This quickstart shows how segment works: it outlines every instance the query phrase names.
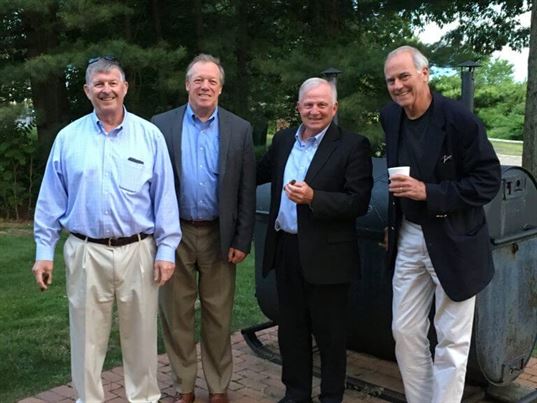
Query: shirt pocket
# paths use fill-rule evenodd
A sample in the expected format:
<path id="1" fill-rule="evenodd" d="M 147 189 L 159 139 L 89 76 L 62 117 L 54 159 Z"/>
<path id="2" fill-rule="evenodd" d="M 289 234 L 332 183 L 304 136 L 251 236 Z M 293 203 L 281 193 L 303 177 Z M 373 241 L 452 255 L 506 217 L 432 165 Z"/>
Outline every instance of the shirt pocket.
<path id="1" fill-rule="evenodd" d="M 123 160 L 119 166 L 119 187 L 130 192 L 139 192 L 143 185 L 144 181 L 144 164 L 142 163 L 129 160 Z"/>

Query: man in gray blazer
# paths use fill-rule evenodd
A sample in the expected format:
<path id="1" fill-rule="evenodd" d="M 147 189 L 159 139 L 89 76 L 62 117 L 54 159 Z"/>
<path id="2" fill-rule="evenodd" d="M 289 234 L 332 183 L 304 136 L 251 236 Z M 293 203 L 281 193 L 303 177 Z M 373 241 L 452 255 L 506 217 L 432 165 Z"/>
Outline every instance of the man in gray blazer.
<path id="1" fill-rule="evenodd" d="M 188 95 L 188 104 L 153 117 L 152 122 L 157 125 L 164 135 L 174 170 L 176 193 L 179 204 L 183 238 L 177 250 L 176 272 L 160 293 L 160 308 L 166 349 L 174 375 L 174 382 L 177 390 L 176 403 L 189 403 L 194 401 L 194 388 L 197 371 L 197 358 L 194 335 L 194 305 L 198 294 L 201 305 L 201 361 L 210 396 L 210 403 L 228 403 L 227 390 L 232 374 L 232 356 L 230 340 L 230 327 L 235 285 L 235 265 L 241 262 L 249 252 L 253 233 L 255 209 L 255 158 L 252 140 L 252 127 L 248 122 L 218 106 L 218 100 L 224 81 L 224 71 L 218 59 L 201 53 L 188 65 L 185 84 Z"/>

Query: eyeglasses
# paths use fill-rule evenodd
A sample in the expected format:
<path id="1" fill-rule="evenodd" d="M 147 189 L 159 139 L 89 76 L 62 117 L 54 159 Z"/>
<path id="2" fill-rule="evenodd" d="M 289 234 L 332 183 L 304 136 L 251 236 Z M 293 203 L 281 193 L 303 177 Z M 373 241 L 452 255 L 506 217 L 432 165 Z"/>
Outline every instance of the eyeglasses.
<path id="1" fill-rule="evenodd" d="M 119 65 L 119 63 L 118 59 L 113 56 L 99 56 L 101 57 L 90 58 L 88 61 L 88 66 L 101 60 L 103 60 Z"/>

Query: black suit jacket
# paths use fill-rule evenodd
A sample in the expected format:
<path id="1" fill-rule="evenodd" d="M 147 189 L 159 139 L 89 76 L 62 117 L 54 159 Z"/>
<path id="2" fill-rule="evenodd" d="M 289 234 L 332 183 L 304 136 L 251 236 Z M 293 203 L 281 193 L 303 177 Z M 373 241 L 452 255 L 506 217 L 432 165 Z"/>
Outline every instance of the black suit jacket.
<path id="1" fill-rule="evenodd" d="M 359 260 L 355 222 L 355 218 L 367 212 L 373 183 L 369 141 L 363 136 L 345 131 L 332 123 L 327 130 L 317 150 L 306 175 L 305 181 L 314 191 L 314 197 L 311 205 L 297 205 L 299 255 L 306 282 L 314 284 L 333 284 L 350 282 L 352 272 L 359 271 Z M 282 130 L 274 136 L 272 144 L 258 165 L 257 174 L 257 184 L 271 182 L 271 199 L 264 253 L 263 270 L 264 276 L 278 264 L 276 257 L 277 235 L 274 225 L 280 206 L 280 197 L 284 185 L 283 178 L 286 162 L 295 141 L 296 128 Z"/>
<path id="2" fill-rule="evenodd" d="M 247 121 L 218 106 L 219 122 L 219 172 L 218 183 L 219 223 L 221 239 L 221 248 L 222 258 L 227 261 L 228 249 L 232 247 L 248 253 L 250 249 L 253 232 L 255 217 L 255 157 L 252 139 L 252 127 Z M 163 133 L 168 149 L 174 172 L 177 198 L 180 202 L 181 186 L 181 145 L 183 118 L 187 105 L 154 116 L 151 120 Z"/>
<path id="3" fill-rule="evenodd" d="M 495 197 L 499 189 L 501 178 L 501 167 L 481 122 L 460 103 L 433 93 L 431 122 L 425 140 L 423 156 L 418 163 L 427 194 L 426 207 L 427 218 L 422 227 L 428 251 L 438 278 L 448 296 L 455 301 L 462 301 L 475 295 L 489 283 L 494 273 L 489 236 L 483 206 Z M 386 137 L 387 167 L 397 166 L 400 129 L 404 111 L 397 103 L 390 103 L 381 111 L 381 121 Z M 388 265 L 393 269 L 396 257 L 398 232 L 402 216 L 399 201 L 390 194 L 389 215 Z"/>

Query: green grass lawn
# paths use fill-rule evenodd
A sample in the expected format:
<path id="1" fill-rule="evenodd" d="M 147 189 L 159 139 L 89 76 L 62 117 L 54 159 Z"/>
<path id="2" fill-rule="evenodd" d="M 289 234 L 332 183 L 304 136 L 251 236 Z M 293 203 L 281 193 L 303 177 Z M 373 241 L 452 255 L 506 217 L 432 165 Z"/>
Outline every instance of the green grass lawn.
<path id="1" fill-rule="evenodd" d="M 495 141 L 491 139 L 491 142 L 497 154 L 507 155 L 520 156 L 522 155 L 522 149 L 523 145 L 520 143 L 510 143 Z"/>
<path id="2" fill-rule="evenodd" d="M 0 402 L 5 403 L 16 401 L 70 381 L 70 363 L 68 317 L 68 304 L 65 292 L 65 276 L 62 253 L 64 238 L 59 243 L 56 250 L 53 284 L 47 292 L 40 292 L 34 280 L 31 270 L 34 258 L 34 246 L 31 224 L 8 224 L 0 222 L 0 398 Z M 267 320 L 260 311 L 254 295 L 255 289 L 254 261 L 251 256 L 237 268 L 236 300 L 232 328 L 238 330 Z M 121 359 L 117 324 L 115 324 L 111 335 L 105 368 L 121 365 Z M 159 351 L 164 352 L 162 341 L 159 339 Z"/>

